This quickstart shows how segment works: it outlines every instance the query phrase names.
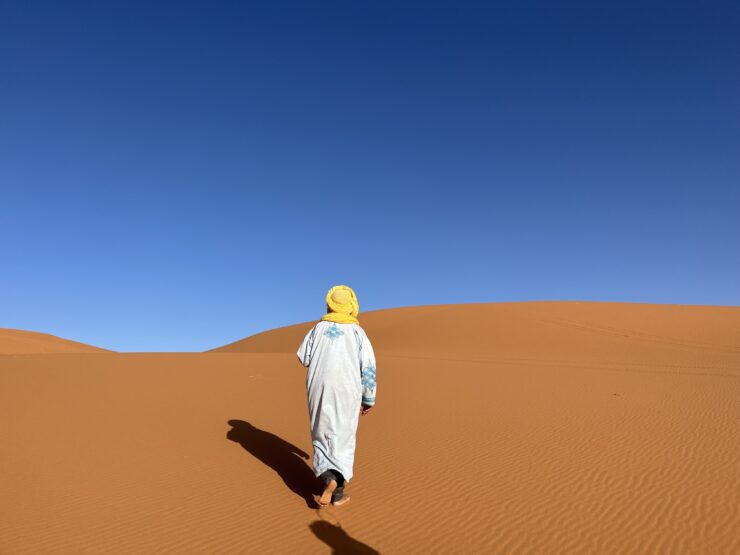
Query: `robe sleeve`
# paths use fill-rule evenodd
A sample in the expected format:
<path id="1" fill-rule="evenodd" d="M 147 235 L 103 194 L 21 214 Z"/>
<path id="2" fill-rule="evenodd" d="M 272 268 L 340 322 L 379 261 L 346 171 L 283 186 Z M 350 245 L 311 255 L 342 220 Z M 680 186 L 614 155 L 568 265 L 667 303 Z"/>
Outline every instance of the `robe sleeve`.
<path id="1" fill-rule="evenodd" d="M 314 327 L 307 333 L 297 352 L 297 356 L 301 363 L 304 367 L 308 367 L 310 365 L 312 354 L 314 341 L 315 331 L 316 328 Z"/>
<path id="2" fill-rule="evenodd" d="M 376 362 L 373 348 L 369 339 L 363 333 L 362 341 L 360 345 L 360 358 L 362 385 L 362 404 L 368 406 L 373 406 L 376 401 L 377 384 L 376 381 Z"/>

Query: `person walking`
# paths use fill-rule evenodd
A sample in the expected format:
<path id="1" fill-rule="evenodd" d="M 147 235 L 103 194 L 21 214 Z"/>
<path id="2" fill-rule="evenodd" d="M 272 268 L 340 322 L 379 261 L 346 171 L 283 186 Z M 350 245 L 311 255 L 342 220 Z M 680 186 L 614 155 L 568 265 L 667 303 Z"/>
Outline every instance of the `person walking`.
<path id="1" fill-rule="evenodd" d="M 360 415 L 366 415 L 375 404 L 377 388 L 375 355 L 370 341 L 358 321 L 359 305 L 355 293 L 350 287 L 339 285 L 330 289 L 326 296 L 327 313 L 306 335 L 297 352 L 298 359 L 308 370 L 306 383 L 313 450 L 313 470 L 325 487 L 317 502 L 322 507 L 332 504 L 339 507 L 351 499 L 343 493 L 346 485 L 352 478 L 357 429 Z"/>

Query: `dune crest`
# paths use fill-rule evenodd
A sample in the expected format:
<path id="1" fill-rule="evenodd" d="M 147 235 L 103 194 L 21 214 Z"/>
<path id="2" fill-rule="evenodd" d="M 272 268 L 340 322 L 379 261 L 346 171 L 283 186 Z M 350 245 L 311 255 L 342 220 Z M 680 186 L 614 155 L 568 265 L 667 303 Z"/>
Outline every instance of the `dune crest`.
<path id="1" fill-rule="evenodd" d="M 41 354 L 64 353 L 107 352 L 105 349 L 43 333 L 30 331 L 5 328 L 0 328 L 0 354 L 6 355 L 13 354 Z"/>
<path id="2" fill-rule="evenodd" d="M 740 307 L 668 305 L 594 302 L 520 302 L 409 307 L 366 312 L 360 315 L 361 324 L 379 352 L 412 357 L 454 358 L 466 360 L 477 359 L 527 363 L 532 361 L 605 365 L 614 364 L 659 364 L 685 367 L 704 366 L 711 361 L 715 369 L 732 369 L 740 359 Z M 218 352 L 267 353 L 293 353 L 314 322 L 307 322 L 261 333 L 212 350 Z"/>

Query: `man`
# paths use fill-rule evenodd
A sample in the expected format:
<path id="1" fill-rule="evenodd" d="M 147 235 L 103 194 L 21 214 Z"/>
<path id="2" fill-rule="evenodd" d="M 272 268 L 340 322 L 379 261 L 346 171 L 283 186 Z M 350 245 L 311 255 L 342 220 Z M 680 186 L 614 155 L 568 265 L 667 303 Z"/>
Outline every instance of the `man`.
<path id="1" fill-rule="evenodd" d="M 372 345 L 358 322 L 359 305 L 354 291 L 346 286 L 340 285 L 330 289 L 326 297 L 327 313 L 306 335 L 297 353 L 299 359 L 304 366 L 308 367 L 307 386 L 309 413 L 314 452 L 313 463 L 314 474 L 324 483 L 324 491 L 317 501 L 323 507 L 332 504 L 339 507 L 351 499 L 344 495 L 344 486 L 352 479 L 357 427 L 360 415 L 367 414 L 375 404 L 376 388 L 376 364 Z"/>

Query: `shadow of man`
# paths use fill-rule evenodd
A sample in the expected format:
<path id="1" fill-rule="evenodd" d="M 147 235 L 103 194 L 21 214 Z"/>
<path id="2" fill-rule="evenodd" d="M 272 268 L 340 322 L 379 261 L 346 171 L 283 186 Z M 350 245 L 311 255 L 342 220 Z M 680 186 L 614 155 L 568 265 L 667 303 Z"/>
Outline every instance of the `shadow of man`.
<path id="1" fill-rule="evenodd" d="M 336 555 L 380 555 L 378 551 L 348 535 L 341 527 L 322 520 L 318 520 L 310 524 L 310 528 L 315 535 L 333 549 L 332 553 Z"/>
<path id="2" fill-rule="evenodd" d="M 278 474 L 288 488 L 304 500 L 309 508 L 317 508 L 313 495 L 320 494 L 321 490 L 319 482 L 307 464 L 298 457 L 309 460 L 309 455 L 294 445 L 271 433 L 260 429 L 247 422 L 240 420 L 229 420 L 228 424 L 233 428 L 227 432 L 227 439 L 238 443 L 247 451 Z"/>

